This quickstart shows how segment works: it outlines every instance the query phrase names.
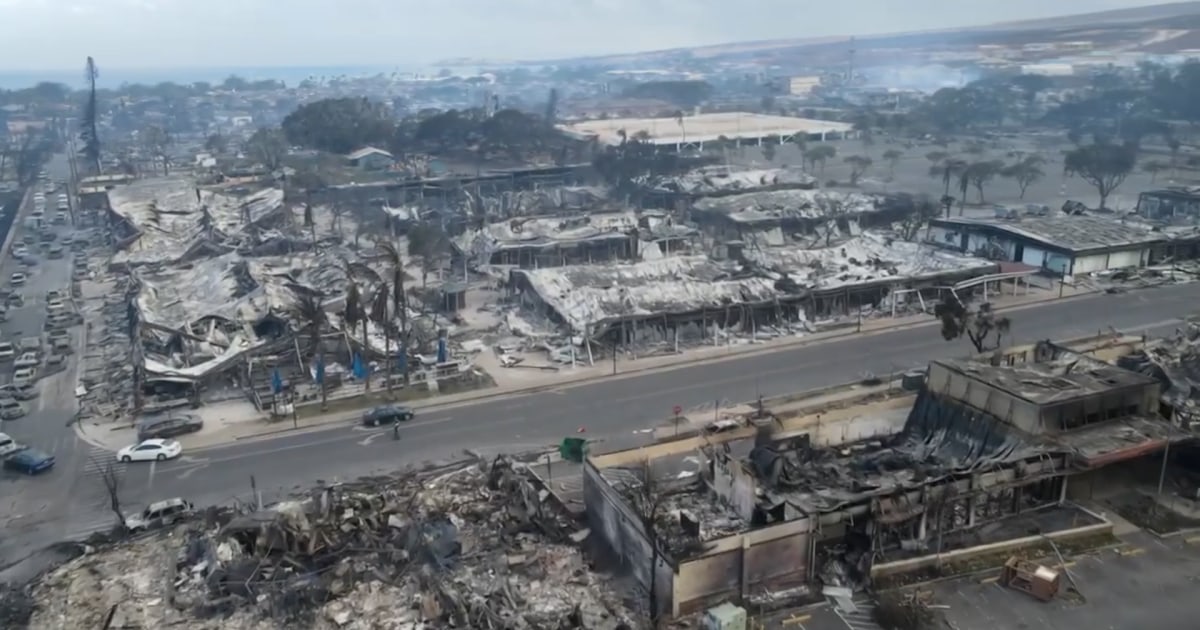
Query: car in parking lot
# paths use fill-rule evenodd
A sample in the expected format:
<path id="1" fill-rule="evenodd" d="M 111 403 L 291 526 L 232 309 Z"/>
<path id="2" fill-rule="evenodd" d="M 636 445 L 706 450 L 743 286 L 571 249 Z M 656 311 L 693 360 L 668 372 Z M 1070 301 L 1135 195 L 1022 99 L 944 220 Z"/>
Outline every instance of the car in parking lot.
<path id="1" fill-rule="evenodd" d="M 200 431 L 204 425 L 203 419 L 194 414 L 171 414 L 157 416 L 143 417 L 138 423 L 138 439 L 143 440 L 169 438 L 194 432 Z"/>
<path id="2" fill-rule="evenodd" d="M 15 259 L 22 259 L 30 254 L 29 249 L 23 245 L 19 245 L 12 249 L 12 257 Z"/>
<path id="3" fill-rule="evenodd" d="M 64 247 L 60 244 L 52 244 L 48 249 L 47 257 L 53 259 L 60 259 L 64 257 Z"/>
<path id="4" fill-rule="evenodd" d="M 10 284 L 13 286 L 21 286 L 26 283 L 27 277 L 24 273 L 19 272 L 11 273 L 10 280 Z"/>
<path id="5" fill-rule="evenodd" d="M 17 442 L 6 433 L 0 433 L 0 457 L 5 457 L 13 453 L 17 452 L 27 447 Z"/>
<path id="6" fill-rule="evenodd" d="M 163 461 L 177 457 L 182 453 L 182 448 L 178 441 L 159 439 L 149 439 L 121 449 L 117 454 L 117 460 L 127 463 L 138 461 Z"/>
<path id="7" fill-rule="evenodd" d="M 25 368 L 17 369 L 13 375 L 12 383 L 16 385 L 22 385 L 32 383 L 37 380 L 37 373 L 36 368 L 28 367 Z"/>
<path id="8" fill-rule="evenodd" d="M 0 361 L 12 360 L 16 355 L 16 350 L 12 343 L 8 342 L 0 342 Z"/>
<path id="9" fill-rule="evenodd" d="M 55 463 L 55 458 L 39 450 L 31 448 L 25 448 L 6 457 L 3 463 L 5 469 L 29 475 L 36 475 L 52 468 Z"/>
<path id="10" fill-rule="evenodd" d="M 14 362 L 14 367 L 18 369 L 35 367 L 41 364 L 40 358 L 36 352 L 25 352 L 18 357 Z"/>
<path id="11" fill-rule="evenodd" d="M 383 405 L 372 409 L 366 412 L 362 418 L 362 424 L 369 426 L 377 426 L 409 421 L 415 417 L 414 411 L 406 406 L 394 405 Z"/>
<path id="12" fill-rule="evenodd" d="M 126 516 L 125 521 L 126 527 L 131 531 L 137 532 L 153 528 L 168 526 L 194 512 L 194 505 L 188 501 L 178 497 L 152 503 L 139 514 Z"/>
<path id="13" fill-rule="evenodd" d="M 32 383 L 28 383 L 23 385 L 16 385 L 11 383 L 0 386 L 0 398 L 11 398 L 20 401 L 27 401 L 36 399 L 39 396 L 36 384 Z"/>
<path id="14" fill-rule="evenodd" d="M 0 419 L 5 420 L 15 420 L 24 417 L 27 411 L 24 405 L 12 398 L 0 398 Z"/>

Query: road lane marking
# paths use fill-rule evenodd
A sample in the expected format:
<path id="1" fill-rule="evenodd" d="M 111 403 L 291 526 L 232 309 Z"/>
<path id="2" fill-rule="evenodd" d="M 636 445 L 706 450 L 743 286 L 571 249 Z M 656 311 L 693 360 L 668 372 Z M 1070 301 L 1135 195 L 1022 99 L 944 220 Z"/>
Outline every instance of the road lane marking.
<path id="1" fill-rule="evenodd" d="M 156 469 L 157 461 L 151 461 L 149 467 L 147 485 L 147 490 L 152 489 Z"/>
<path id="2" fill-rule="evenodd" d="M 371 445 L 374 441 L 383 435 L 388 431 L 386 430 L 379 430 L 359 441 L 358 444 L 361 446 L 367 446 Z"/>

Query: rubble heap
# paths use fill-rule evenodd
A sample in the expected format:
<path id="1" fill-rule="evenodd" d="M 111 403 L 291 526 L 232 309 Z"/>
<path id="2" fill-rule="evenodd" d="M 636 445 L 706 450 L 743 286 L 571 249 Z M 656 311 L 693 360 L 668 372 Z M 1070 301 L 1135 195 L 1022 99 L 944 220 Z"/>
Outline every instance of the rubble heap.
<path id="1" fill-rule="evenodd" d="M 572 546 L 570 524 L 544 503 L 548 493 L 535 487 L 520 465 L 502 457 L 488 465 L 473 462 L 316 489 L 306 496 L 265 509 L 213 511 L 152 538 L 130 540 L 72 561 L 47 574 L 32 589 L 38 609 L 31 621 L 31 628 L 165 627 L 228 630 L 288 627 L 332 630 L 468 628 L 472 629 L 579 628 L 614 630 L 633 627 L 632 616 L 592 576 L 580 551 Z"/>

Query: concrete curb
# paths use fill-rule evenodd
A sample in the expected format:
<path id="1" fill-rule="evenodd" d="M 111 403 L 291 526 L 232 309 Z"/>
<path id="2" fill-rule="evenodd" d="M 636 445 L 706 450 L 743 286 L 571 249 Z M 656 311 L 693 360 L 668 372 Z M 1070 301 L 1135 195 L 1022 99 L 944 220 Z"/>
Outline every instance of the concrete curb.
<path id="1" fill-rule="evenodd" d="M 587 375 L 554 382 L 511 389 L 490 388 L 454 395 L 461 397 L 454 400 L 429 398 L 425 404 L 414 402 L 408 406 L 421 411 L 436 411 L 508 397 L 517 397 L 582 386 L 594 383 L 617 380 L 677 369 L 684 366 L 706 365 L 803 347 L 843 341 L 855 337 L 867 337 L 894 332 L 937 325 L 937 319 L 932 319 L 877 327 L 862 331 L 851 328 L 844 331 L 834 331 L 819 338 L 814 335 L 758 344 L 736 347 L 727 353 L 689 359 L 684 355 L 678 355 L 678 359 L 663 364 L 629 368 L 614 375 Z M 205 450 L 228 444 L 329 427 L 341 423 L 352 423 L 352 416 L 368 406 L 339 413 L 327 419 L 309 420 L 294 428 L 288 420 L 279 421 L 280 426 L 238 436 L 217 444 L 195 447 L 192 451 Z M 1095 296 L 1101 292 L 1093 290 L 1062 297 L 1052 296 L 1043 299 L 996 308 L 996 312 L 1011 312 Z M 77 430 L 83 440 L 100 448 L 111 449 L 100 441 L 89 439 Z"/>

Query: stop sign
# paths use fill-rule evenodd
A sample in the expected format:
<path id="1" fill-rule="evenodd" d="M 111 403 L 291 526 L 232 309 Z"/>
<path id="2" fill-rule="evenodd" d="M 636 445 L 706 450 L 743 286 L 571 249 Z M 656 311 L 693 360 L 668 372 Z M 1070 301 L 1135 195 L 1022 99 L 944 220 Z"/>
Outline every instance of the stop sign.
<path id="1" fill-rule="evenodd" d="M 675 416 L 679 416 L 683 410 L 681 406 L 677 405 L 676 404 L 673 408 L 673 413 Z"/>

